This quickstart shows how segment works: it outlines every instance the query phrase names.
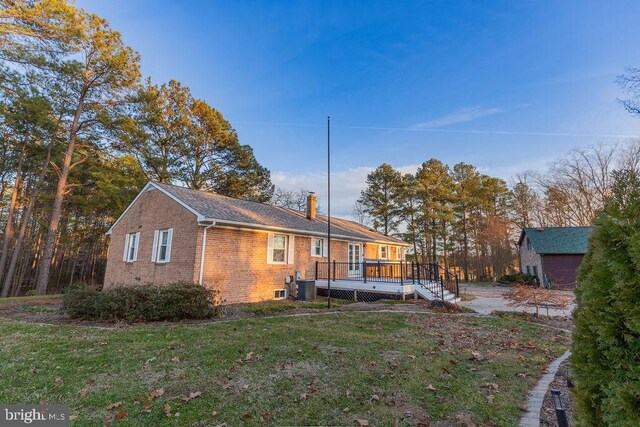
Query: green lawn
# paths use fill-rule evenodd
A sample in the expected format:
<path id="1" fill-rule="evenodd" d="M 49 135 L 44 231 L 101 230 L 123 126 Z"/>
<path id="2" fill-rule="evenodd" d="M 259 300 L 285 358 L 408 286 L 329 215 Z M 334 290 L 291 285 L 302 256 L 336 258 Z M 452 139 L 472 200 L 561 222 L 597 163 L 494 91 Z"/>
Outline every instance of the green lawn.
<path id="1" fill-rule="evenodd" d="M 226 306 L 230 308 L 235 309 L 248 314 L 259 315 L 266 315 L 282 313 L 299 309 L 306 309 L 317 310 L 327 308 L 327 298 L 319 298 L 313 301 L 304 301 L 282 300 L 267 301 L 258 303 L 238 304 Z M 340 299 L 331 298 L 331 308 L 353 303 L 353 301 Z"/>
<path id="2" fill-rule="evenodd" d="M 508 426 L 516 425 L 528 390 L 533 387 L 545 364 L 565 351 L 568 341 L 566 334 L 517 319 L 484 318 L 439 314 L 373 313 L 348 312 L 328 315 L 243 320 L 230 322 L 168 326 L 136 326 L 117 329 L 31 325 L 0 317 L 0 403 L 62 403 L 70 406 L 75 425 L 102 425 L 106 421 L 114 424 L 159 426 L 166 425 L 291 425 L 312 424 L 355 425 L 357 419 L 367 419 L 371 425 L 408 425 L 441 420 L 454 422 L 459 417 L 469 416 L 474 422 Z"/>

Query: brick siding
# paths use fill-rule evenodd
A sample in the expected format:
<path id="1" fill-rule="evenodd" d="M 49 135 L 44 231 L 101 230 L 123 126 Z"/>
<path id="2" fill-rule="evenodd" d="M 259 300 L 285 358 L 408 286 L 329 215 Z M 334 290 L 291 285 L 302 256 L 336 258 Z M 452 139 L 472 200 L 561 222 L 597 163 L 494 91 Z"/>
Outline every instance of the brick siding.
<path id="1" fill-rule="evenodd" d="M 165 283 L 194 280 L 194 267 L 196 252 L 196 238 L 199 227 L 196 220 L 196 216 L 169 197 L 155 188 L 142 194 L 115 226 L 112 231 L 108 253 L 104 285 L 108 287 L 116 283 L 143 283 L 148 282 Z M 173 227 L 173 236 L 170 262 L 165 264 L 158 264 L 151 262 L 154 231 Z M 140 232 L 140 237 L 137 261 L 133 262 L 123 262 L 125 235 L 134 232 Z"/>

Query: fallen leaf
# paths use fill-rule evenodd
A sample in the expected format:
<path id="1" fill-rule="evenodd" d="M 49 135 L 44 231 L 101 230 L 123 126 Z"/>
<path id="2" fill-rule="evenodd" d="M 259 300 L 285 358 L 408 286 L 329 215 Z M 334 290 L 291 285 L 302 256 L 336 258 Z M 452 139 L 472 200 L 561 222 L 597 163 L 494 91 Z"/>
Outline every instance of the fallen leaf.
<path id="1" fill-rule="evenodd" d="M 359 427 L 368 427 L 369 425 L 369 423 L 367 419 L 356 419 L 356 422 Z"/>
<path id="2" fill-rule="evenodd" d="M 171 361 L 174 362 L 178 362 L 180 361 L 179 357 L 176 356 L 176 357 L 171 358 Z"/>
<path id="3" fill-rule="evenodd" d="M 152 401 L 153 400 L 149 399 L 144 403 L 142 410 L 144 412 L 150 412 L 152 403 Z"/>
<path id="4" fill-rule="evenodd" d="M 56 385 L 59 387 L 63 387 L 64 385 L 64 381 L 61 377 L 57 377 L 55 380 Z"/>
<path id="5" fill-rule="evenodd" d="M 487 398 L 487 403 L 492 404 L 494 403 L 494 396 L 492 395 L 488 395 Z"/>
<path id="6" fill-rule="evenodd" d="M 379 401 L 380 399 L 380 398 L 377 394 L 373 394 L 370 399 L 370 401 Z"/>
<path id="7" fill-rule="evenodd" d="M 492 390 L 496 390 L 498 389 L 498 385 L 494 383 L 487 383 L 480 387 L 485 388 Z"/>
<path id="8" fill-rule="evenodd" d="M 199 397 L 202 395 L 202 392 L 198 391 L 196 392 L 192 392 L 186 397 L 182 399 L 187 402 Z"/>
<path id="9" fill-rule="evenodd" d="M 456 417 L 457 424 L 458 422 L 461 426 L 468 427 L 476 427 L 476 425 L 471 419 L 468 415 L 462 414 L 461 414 Z"/>
<path id="10" fill-rule="evenodd" d="M 125 410 L 123 410 L 114 415 L 116 420 L 120 420 L 126 418 L 128 414 L 129 413 Z"/>
<path id="11" fill-rule="evenodd" d="M 475 361 L 480 361 L 484 360 L 484 359 L 483 355 L 479 352 L 473 351 L 472 354 L 472 356 L 470 360 Z"/>
<path id="12" fill-rule="evenodd" d="M 169 403 L 165 403 L 164 408 L 164 414 L 167 416 L 171 416 L 171 407 Z"/>
<path id="13" fill-rule="evenodd" d="M 345 413 L 350 411 L 350 408 L 349 407 L 345 407 L 343 410 L 344 413 L 345 411 Z"/>
<path id="14" fill-rule="evenodd" d="M 86 387 L 82 389 L 80 394 L 82 398 L 83 397 L 84 397 L 89 393 L 89 389 Z"/>
<path id="15" fill-rule="evenodd" d="M 186 378 L 184 373 L 181 372 L 178 377 L 179 380 L 184 380 Z"/>
<path id="16" fill-rule="evenodd" d="M 164 394 L 164 389 L 163 388 L 159 388 L 159 389 L 153 389 L 149 396 L 149 399 L 152 400 L 156 398 L 162 397 Z"/>
<path id="17" fill-rule="evenodd" d="M 245 361 L 249 361 L 252 360 L 253 356 L 254 353 L 252 352 L 248 352 L 250 353 L 247 353 L 245 357 Z"/>
<path id="18" fill-rule="evenodd" d="M 304 393 L 299 397 L 299 401 L 303 401 L 307 399 L 307 395 L 308 394 Z"/>
<path id="19" fill-rule="evenodd" d="M 271 414 L 268 412 L 266 412 L 261 415 L 261 420 L 266 421 L 270 419 L 271 418 Z"/>
<path id="20" fill-rule="evenodd" d="M 248 420 L 252 419 L 251 413 L 250 415 L 248 412 L 246 412 L 242 414 L 242 418 L 246 420 Z"/>
<path id="21" fill-rule="evenodd" d="M 107 405 L 106 409 L 109 410 L 110 410 L 120 407 L 122 403 L 122 401 L 120 401 Z"/>
<path id="22" fill-rule="evenodd" d="M 435 391 L 436 391 L 436 388 L 431 384 L 429 384 L 426 388 L 428 389 L 426 390 Z"/>

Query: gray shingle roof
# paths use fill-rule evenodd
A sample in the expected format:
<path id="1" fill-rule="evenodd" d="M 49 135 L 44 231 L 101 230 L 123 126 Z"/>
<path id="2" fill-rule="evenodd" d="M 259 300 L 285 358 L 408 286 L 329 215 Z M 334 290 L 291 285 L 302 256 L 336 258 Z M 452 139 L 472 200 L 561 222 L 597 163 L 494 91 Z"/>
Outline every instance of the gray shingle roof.
<path id="1" fill-rule="evenodd" d="M 277 227 L 307 233 L 323 234 L 327 232 L 327 216 L 319 216 L 314 220 L 308 220 L 305 214 L 300 212 L 267 204 L 233 198 L 214 193 L 189 189 L 183 187 L 161 183 L 153 182 L 153 185 L 165 191 L 207 219 L 211 219 L 221 223 L 227 222 L 244 224 L 248 226 Z M 353 221 L 331 217 L 331 231 L 333 235 L 367 241 L 376 241 L 407 245 L 403 241 L 377 232 Z"/>
<path id="2" fill-rule="evenodd" d="M 519 241 L 520 245 L 525 236 L 530 239 L 531 244 L 534 250 L 539 254 L 585 254 L 587 250 L 589 238 L 594 228 L 590 226 L 584 226 L 580 227 L 562 227 L 524 228 Z"/>

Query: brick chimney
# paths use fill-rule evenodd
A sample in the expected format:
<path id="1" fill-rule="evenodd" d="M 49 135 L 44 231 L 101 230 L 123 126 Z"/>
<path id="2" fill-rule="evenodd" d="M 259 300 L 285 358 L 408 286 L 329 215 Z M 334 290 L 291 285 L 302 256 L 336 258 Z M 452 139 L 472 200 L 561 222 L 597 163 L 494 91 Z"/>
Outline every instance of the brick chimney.
<path id="1" fill-rule="evenodd" d="M 306 210 L 306 215 L 307 219 L 311 220 L 315 220 L 316 218 L 316 197 L 314 193 L 310 191 L 307 197 Z"/>

